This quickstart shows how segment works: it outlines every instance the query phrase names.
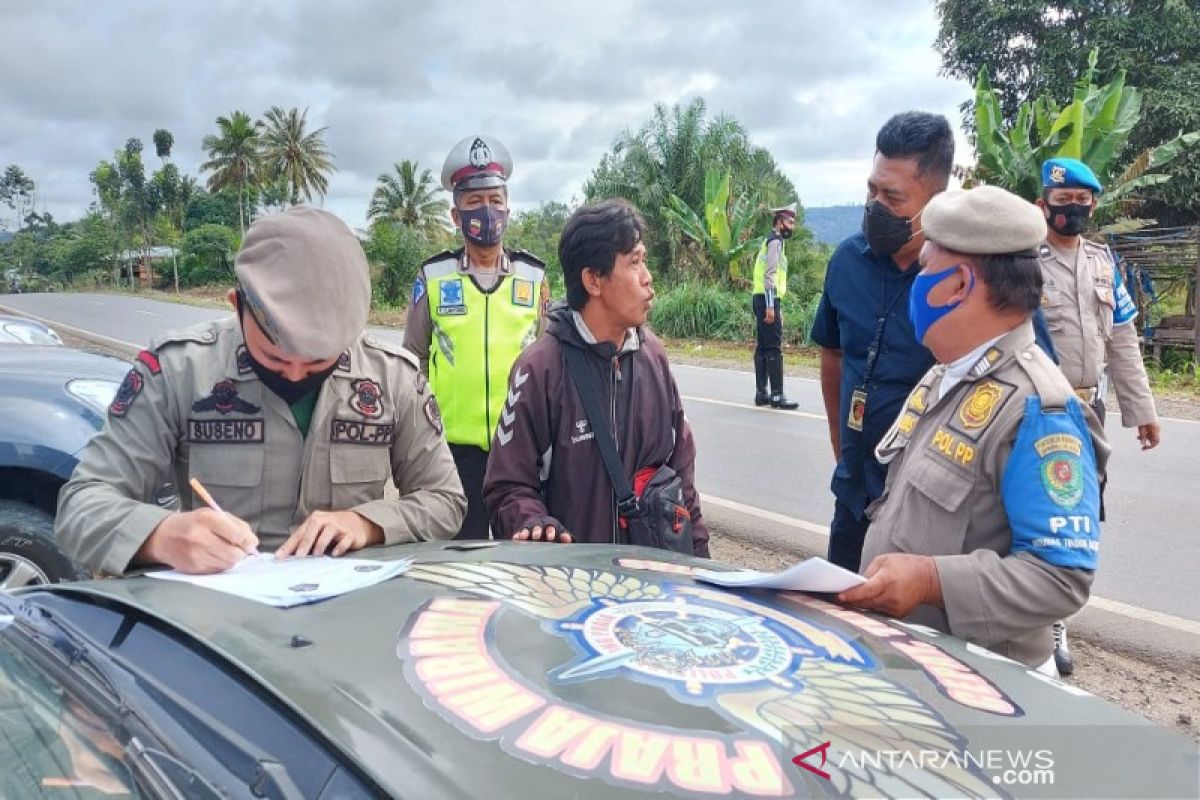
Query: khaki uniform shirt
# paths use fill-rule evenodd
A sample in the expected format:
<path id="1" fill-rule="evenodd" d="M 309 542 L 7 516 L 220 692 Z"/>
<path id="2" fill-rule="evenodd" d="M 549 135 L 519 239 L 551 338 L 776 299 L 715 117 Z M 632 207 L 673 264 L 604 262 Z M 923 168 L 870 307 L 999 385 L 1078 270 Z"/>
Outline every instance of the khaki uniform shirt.
<path id="1" fill-rule="evenodd" d="M 1045 244 L 1038 250 L 1044 283 L 1043 309 L 1061 369 L 1073 388 L 1080 390 L 1096 390 L 1107 365 L 1116 392 L 1124 427 L 1133 427 L 1156 422 L 1157 414 L 1140 350 L 1134 317 L 1115 325 L 1113 312 L 1119 310 L 1118 293 L 1124 291 L 1114 282 L 1114 264 L 1107 248 L 1082 238 L 1075 254 L 1064 254 Z"/>
<path id="2" fill-rule="evenodd" d="M 897 552 L 934 556 L 945 607 L 919 606 L 907 620 L 945 631 L 1032 666 L 1044 662 L 1052 650 L 1051 624 L 1074 613 L 1087 601 L 1094 571 L 1058 566 L 1035 555 L 1045 537 L 1021 540 L 1035 546 L 1014 553 L 1014 528 L 1002 492 L 1019 486 L 1022 507 L 1054 510 L 1038 520 L 1047 531 L 1064 535 L 1060 546 L 1098 549 L 1098 481 L 1109 452 L 1094 414 L 1076 399 L 1054 364 L 1035 343 L 1032 327 L 1028 322 L 999 339 L 952 389 L 938 400 L 945 365 L 934 366 L 910 394 L 904 410 L 877 447 L 877 458 L 891 464 L 884 494 L 867 511 L 872 520 L 862 552 L 864 569 L 878 555 Z M 1025 415 L 1027 399 L 1037 395 L 1044 408 L 1064 409 L 1069 399 L 1079 411 L 1075 427 L 1090 429 L 1091 447 L 1077 437 L 1067 437 L 1079 450 L 1060 479 L 1038 473 L 1055 464 L 1052 441 L 1037 439 L 1038 453 L 1045 447 L 1049 460 L 1035 461 L 1030 474 L 1014 476 L 1006 472 Z M 1051 503 L 1057 492 L 1062 506 L 1072 506 L 1069 492 L 1085 487 L 1073 511 Z"/>
<path id="3" fill-rule="evenodd" d="M 289 406 L 260 382 L 250 366 L 237 318 L 232 317 L 172 334 L 139 355 L 113 403 L 105 427 L 90 442 L 79 465 L 59 496 L 57 535 L 67 552 L 92 568 L 115 574 L 124 573 L 138 549 L 171 510 L 153 503 L 162 484 L 173 481 L 184 511 L 205 505 L 189 488 L 189 478 L 197 478 L 223 510 L 248 522 L 265 549 L 278 548 L 294 528 L 316 510 L 353 510 L 382 528 L 387 543 L 451 538 L 458 530 L 466 507 L 460 481 L 443 435 L 437 406 L 413 355 L 365 334 L 343 354 L 319 392 L 307 437 L 298 429 Z M 393 479 L 400 496 L 384 499 L 385 484 Z"/>

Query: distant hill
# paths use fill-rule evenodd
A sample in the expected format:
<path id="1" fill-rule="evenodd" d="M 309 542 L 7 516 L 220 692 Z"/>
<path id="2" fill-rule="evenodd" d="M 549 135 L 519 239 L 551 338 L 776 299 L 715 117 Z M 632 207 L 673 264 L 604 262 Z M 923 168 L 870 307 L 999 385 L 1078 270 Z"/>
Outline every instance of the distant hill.
<path id="1" fill-rule="evenodd" d="M 5 243 L 12 240 L 14 238 L 14 234 L 8 231 L 0 231 L 0 243 Z"/>
<path id="2" fill-rule="evenodd" d="M 863 210 L 862 205 L 839 205 L 841 206 L 805 207 L 805 224 L 812 232 L 817 241 L 835 245 L 861 229 Z"/>

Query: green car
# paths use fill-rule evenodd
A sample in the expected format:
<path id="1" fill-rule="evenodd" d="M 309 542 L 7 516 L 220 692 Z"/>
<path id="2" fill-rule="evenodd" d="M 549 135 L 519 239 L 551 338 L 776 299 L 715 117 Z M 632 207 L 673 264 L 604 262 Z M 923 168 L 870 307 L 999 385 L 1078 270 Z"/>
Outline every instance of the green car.
<path id="1" fill-rule="evenodd" d="M 602 545 L 510 543 L 463 552 L 449 542 L 381 548 L 361 555 L 383 559 L 410 557 L 416 562 L 400 577 L 322 602 L 282 609 L 183 583 L 141 577 L 33 587 L 0 597 L 0 797 L 548 798 L 689 797 L 1200 797 L 1200 754 L 1191 742 L 1079 690 L 960 640 L 837 605 L 827 598 L 799 593 L 724 589 L 695 580 L 695 569 L 713 564 L 660 551 Z"/>

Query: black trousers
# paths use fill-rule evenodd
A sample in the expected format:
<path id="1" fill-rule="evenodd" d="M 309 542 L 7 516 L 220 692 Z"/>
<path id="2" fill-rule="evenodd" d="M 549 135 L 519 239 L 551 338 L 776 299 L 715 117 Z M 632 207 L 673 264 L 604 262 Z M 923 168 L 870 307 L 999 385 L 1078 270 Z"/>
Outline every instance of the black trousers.
<path id="1" fill-rule="evenodd" d="M 866 517 L 859 519 L 840 501 L 835 501 L 835 512 L 830 528 L 830 536 L 827 560 L 853 572 L 859 573 L 861 557 L 866 534 L 870 523 Z"/>
<path id="2" fill-rule="evenodd" d="M 774 354 L 781 353 L 782 335 L 782 323 L 779 299 L 775 297 L 774 304 L 775 317 L 773 324 L 765 322 L 766 298 L 764 294 L 753 294 L 752 299 L 752 308 L 756 325 L 756 357 L 760 354 Z"/>
<path id="3" fill-rule="evenodd" d="M 488 452 L 478 447 L 451 443 L 449 445 L 468 503 L 466 515 L 456 539 L 490 539 L 488 514 L 483 499 L 483 486 L 488 457 Z"/>
<path id="4" fill-rule="evenodd" d="M 756 393 L 761 398 L 766 396 L 768 379 L 771 385 L 770 395 L 777 396 L 782 393 L 783 358 L 782 353 L 782 319 L 778 297 L 774 300 L 775 322 L 767 323 L 765 319 L 766 299 L 765 294 L 753 294 L 752 299 L 752 311 L 755 319 L 756 335 L 756 347 L 754 353 L 754 360 L 756 380 Z"/>

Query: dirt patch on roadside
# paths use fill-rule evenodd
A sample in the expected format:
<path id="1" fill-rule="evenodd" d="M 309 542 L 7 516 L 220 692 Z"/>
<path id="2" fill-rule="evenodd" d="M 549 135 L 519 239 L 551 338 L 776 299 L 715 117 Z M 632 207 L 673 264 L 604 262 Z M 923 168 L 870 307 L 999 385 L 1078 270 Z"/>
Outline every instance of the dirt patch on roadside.
<path id="1" fill-rule="evenodd" d="M 1110 651 L 1095 643 L 1075 637 L 1070 640 L 1076 668 L 1075 673 L 1067 681 L 1136 714 L 1176 731 L 1200 744 L 1200 668 L 1183 671 L 1164 667 L 1142 659 Z M 739 567 L 777 572 L 793 563 L 793 558 L 756 545 L 743 539 L 715 535 L 710 542 L 713 558 Z"/>

